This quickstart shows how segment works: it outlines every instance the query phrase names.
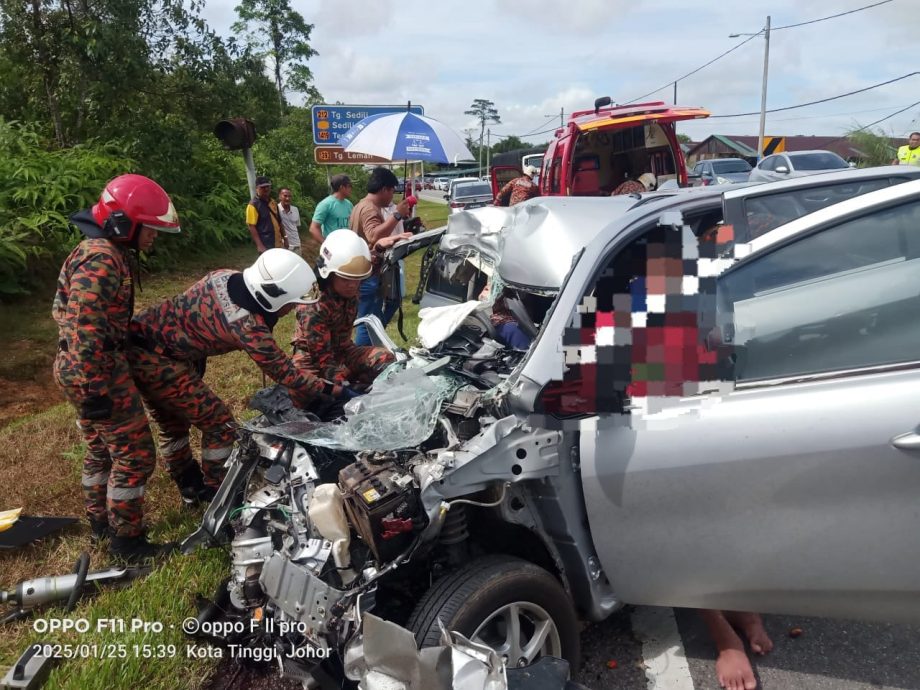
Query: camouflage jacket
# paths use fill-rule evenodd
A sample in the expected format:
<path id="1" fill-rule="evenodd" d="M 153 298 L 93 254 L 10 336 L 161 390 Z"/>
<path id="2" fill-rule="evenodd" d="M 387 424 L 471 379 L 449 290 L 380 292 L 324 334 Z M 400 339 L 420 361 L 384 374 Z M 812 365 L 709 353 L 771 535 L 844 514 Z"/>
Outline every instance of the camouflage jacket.
<path id="1" fill-rule="evenodd" d="M 266 375 L 289 389 L 293 395 L 307 401 L 324 389 L 324 383 L 307 372 L 297 369 L 289 356 L 281 350 L 263 316 L 240 307 L 230 299 L 227 283 L 235 271 L 223 269 L 209 273 L 183 293 L 156 306 L 150 307 L 137 315 L 132 324 L 132 336 L 138 336 L 150 346 L 160 349 L 167 356 L 181 361 L 197 360 L 238 350 L 245 351 Z"/>
<path id="2" fill-rule="evenodd" d="M 52 307 L 52 316 L 57 323 L 61 350 L 59 368 L 63 384 L 79 388 L 86 396 L 109 395 L 110 362 L 100 353 L 116 351 L 124 346 L 133 310 L 134 289 L 128 250 L 106 239 L 84 239 L 75 247 L 62 266 Z"/>
<path id="3" fill-rule="evenodd" d="M 495 204 L 513 206 L 534 197 L 538 195 L 539 189 L 533 182 L 531 178 L 525 176 L 521 176 L 510 181 L 499 191 L 495 198 Z"/>
<path id="4" fill-rule="evenodd" d="M 393 355 L 385 348 L 356 345 L 352 340 L 353 323 L 357 314 L 358 299 L 343 298 L 326 289 L 317 303 L 308 305 L 299 305 L 296 310 L 297 325 L 292 342 L 298 366 L 331 381 L 340 382 L 370 382 L 383 367 L 394 360 Z"/>

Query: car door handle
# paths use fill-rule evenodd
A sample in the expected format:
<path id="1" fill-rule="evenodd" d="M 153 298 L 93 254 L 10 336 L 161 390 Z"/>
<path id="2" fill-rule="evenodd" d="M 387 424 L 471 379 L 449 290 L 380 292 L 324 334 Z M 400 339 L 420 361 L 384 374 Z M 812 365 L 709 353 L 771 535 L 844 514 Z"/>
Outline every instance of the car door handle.
<path id="1" fill-rule="evenodd" d="M 920 434 L 913 432 L 909 432 L 893 437 L 891 440 L 891 445 L 899 449 L 907 451 L 920 451 Z"/>

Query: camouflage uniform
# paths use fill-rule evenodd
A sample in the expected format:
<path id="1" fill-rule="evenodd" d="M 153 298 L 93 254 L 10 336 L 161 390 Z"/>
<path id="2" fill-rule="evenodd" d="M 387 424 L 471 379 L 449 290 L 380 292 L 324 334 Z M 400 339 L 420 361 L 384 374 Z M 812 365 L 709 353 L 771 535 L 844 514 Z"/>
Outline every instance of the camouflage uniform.
<path id="1" fill-rule="evenodd" d="M 169 474 L 177 480 L 194 462 L 189 443 L 189 429 L 193 424 L 202 431 L 202 469 L 206 485 L 217 488 L 223 476 L 223 464 L 231 452 L 235 434 L 232 413 L 204 381 L 199 366 L 207 357 L 239 350 L 245 351 L 268 376 L 289 389 L 294 400 L 306 406 L 324 387 L 323 382 L 296 368 L 291 360 L 277 345 L 264 316 L 241 307 L 231 299 L 227 283 L 237 271 L 219 270 L 208 274 L 182 294 L 138 314 L 132 324 L 131 345 L 128 355 L 135 381 L 160 429 L 160 449 Z"/>
<path id="2" fill-rule="evenodd" d="M 298 368 L 319 377 L 336 383 L 365 384 L 371 383 L 387 364 L 395 360 L 393 356 L 386 348 L 355 345 L 351 339 L 353 324 L 357 314 L 358 300 L 354 298 L 342 298 L 327 287 L 317 303 L 297 306 L 297 325 L 292 343 L 294 347 L 294 361 Z"/>
<path id="3" fill-rule="evenodd" d="M 59 329 L 59 350 L 54 365 L 54 380 L 78 412 L 78 425 L 88 446 L 83 468 L 82 483 L 87 514 L 96 523 L 107 522 L 117 536 L 132 537 L 142 534 L 144 485 L 155 467 L 155 448 L 139 393 L 133 382 L 124 352 L 124 345 L 133 308 L 134 293 L 128 250 L 106 239 L 85 239 L 71 252 L 60 272 L 52 312 Z"/>
<path id="4" fill-rule="evenodd" d="M 526 176 L 521 176 L 513 179 L 503 186 L 496 196 L 494 201 L 495 205 L 504 206 L 512 206 L 537 196 L 539 192 L 538 186 L 533 183 L 532 179 Z"/>

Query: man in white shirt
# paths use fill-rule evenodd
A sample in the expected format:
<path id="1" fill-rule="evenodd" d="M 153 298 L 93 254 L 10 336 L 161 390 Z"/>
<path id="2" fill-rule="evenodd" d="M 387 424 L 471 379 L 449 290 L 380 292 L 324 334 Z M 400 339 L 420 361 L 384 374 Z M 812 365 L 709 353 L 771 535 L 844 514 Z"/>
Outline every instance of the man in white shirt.
<path id="1" fill-rule="evenodd" d="M 302 255 L 301 242 L 299 232 L 301 221 L 300 215 L 298 207 L 291 204 L 291 191 L 286 188 L 280 190 L 279 195 L 279 214 L 284 232 L 286 236 L 289 249 L 299 255 Z"/>

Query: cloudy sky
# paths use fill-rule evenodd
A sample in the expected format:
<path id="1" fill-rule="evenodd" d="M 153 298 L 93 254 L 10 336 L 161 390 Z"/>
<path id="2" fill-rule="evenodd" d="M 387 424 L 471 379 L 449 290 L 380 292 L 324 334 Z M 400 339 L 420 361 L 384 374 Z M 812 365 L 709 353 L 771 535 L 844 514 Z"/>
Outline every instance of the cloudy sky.
<path id="1" fill-rule="evenodd" d="M 673 101 L 673 81 L 743 41 L 728 34 L 760 31 L 769 13 L 774 27 L 804 22 L 868 5 L 879 0 L 557 0 L 448 0 L 406 3 L 395 0 L 292 0 L 292 6 L 314 25 L 313 46 L 320 54 L 310 61 L 317 87 L 328 103 L 367 104 L 421 103 L 427 114 L 460 130 L 478 130 L 478 123 L 463 114 L 474 98 L 492 99 L 503 121 L 490 127 L 495 135 L 518 135 L 536 143 L 552 138 L 551 128 L 559 123 L 559 112 L 591 108 L 596 97 L 610 95 L 615 102 L 626 103 L 664 86 L 646 99 Z M 892 0 L 889 4 L 811 25 L 774 31 L 770 43 L 768 108 L 778 108 L 834 96 L 919 70 L 920 0 Z M 920 99 L 920 75 L 861 94 L 767 117 L 767 135 L 821 134 L 835 135 L 882 118 Z M 678 103 L 706 107 L 715 116 L 759 111 L 764 49 L 764 38 L 757 37 L 706 69 L 678 83 Z M 758 115 L 691 122 L 678 127 L 696 140 L 712 134 L 757 134 Z M 237 0 L 207 0 L 204 16 L 216 30 L 228 34 Z M 878 125 L 895 137 L 920 128 L 920 104 Z"/>

